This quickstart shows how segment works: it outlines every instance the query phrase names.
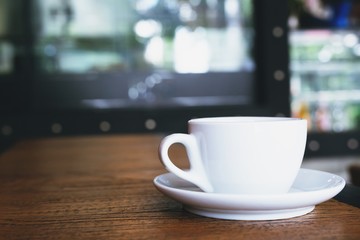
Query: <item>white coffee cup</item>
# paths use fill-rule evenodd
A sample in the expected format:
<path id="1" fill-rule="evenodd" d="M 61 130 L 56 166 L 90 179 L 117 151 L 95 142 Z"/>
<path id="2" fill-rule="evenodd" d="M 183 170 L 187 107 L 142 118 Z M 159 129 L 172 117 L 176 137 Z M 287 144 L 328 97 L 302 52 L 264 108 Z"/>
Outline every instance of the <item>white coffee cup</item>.
<path id="1" fill-rule="evenodd" d="M 302 163 L 307 135 L 307 121 L 302 119 L 279 117 L 214 117 L 193 119 L 188 122 L 189 134 L 176 133 L 163 138 L 159 148 L 159 156 L 166 169 L 181 178 L 193 183 L 206 192 L 237 194 L 279 194 L 288 192 L 296 177 Z M 190 169 L 184 170 L 176 166 L 169 157 L 168 151 L 173 143 L 179 143 L 184 145 L 189 159 Z"/>

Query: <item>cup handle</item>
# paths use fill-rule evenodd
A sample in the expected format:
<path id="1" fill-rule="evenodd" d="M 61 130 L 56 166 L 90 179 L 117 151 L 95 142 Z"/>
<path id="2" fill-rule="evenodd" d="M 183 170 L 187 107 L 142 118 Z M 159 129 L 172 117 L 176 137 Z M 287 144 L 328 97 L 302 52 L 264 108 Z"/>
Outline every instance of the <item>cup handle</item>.
<path id="1" fill-rule="evenodd" d="M 197 144 L 196 140 L 194 136 L 189 134 L 176 133 L 168 136 L 163 139 L 160 144 L 159 149 L 159 153 L 160 159 L 166 169 L 179 177 L 192 183 L 196 185 L 204 191 L 207 192 L 213 192 L 213 188 L 208 180 L 207 176 L 202 163 L 199 148 Z M 190 168 L 187 172 L 177 167 L 171 160 L 168 155 L 168 151 L 171 145 L 176 144 L 174 143 L 179 143 L 185 146 L 190 165 Z"/>

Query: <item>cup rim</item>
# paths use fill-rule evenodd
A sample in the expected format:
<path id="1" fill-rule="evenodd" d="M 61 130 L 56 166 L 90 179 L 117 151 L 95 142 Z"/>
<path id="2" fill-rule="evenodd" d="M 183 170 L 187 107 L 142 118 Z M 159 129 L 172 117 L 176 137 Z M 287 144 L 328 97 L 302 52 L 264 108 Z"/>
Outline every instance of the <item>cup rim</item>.
<path id="1" fill-rule="evenodd" d="M 307 121 L 306 119 L 293 117 L 280 117 L 258 116 L 223 116 L 221 117 L 213 117 L 195 118 L 188 121 L 189 124 L 243 124 L 264 123 L 270 123 L 289 122 L 300 122 Z"/>

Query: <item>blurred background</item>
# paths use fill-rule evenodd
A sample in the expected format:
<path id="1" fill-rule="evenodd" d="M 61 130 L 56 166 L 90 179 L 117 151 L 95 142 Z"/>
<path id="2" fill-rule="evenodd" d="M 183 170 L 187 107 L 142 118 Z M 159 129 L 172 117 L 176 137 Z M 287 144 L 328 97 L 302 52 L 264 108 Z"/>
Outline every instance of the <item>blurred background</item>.
<path id="1" fill-rule="evenodd" d="M 360 60 L 360 1 L 341 0 L 325 1 L 303 0 L 305 1 L 291 1 L 289 21 L 290 33 L 289 38 L 292 74 L 291 78 L 292 112 L 293 116 L 301 116 L 309 119 L 309 127 L 310 131 L 324 132 L 328 131 L 337 132 L 360 129 L 360 106 L 359 102 L 360 92 L 359 66 Z"/>
<path id="2" fill-rule="evenodd" d="M 254 3 L 249 0 L 204 1 L 200 0 L 185 1 L 179 0 L 105 0 L 101 1 L 89 0 L 0 0 L 0 105 L 3 115 L 2 135 L 44 135 L 50 129 L 50 133 L 63 133 L 93 133 L 94 125 L 84 125 L 84 119 L 95 119 L 102 122 L 101 126 L 112 126 L 112 132 L 157 130 L 162 131 L 186 130 L 186 122 L 190 117 L 212 115 L 239 114 L 238 106 L 243 107 L 255 103 L 256 81 L 255 76 L 256 60 L 254 55 L 255 33 L 255 24 Z M 19 124 L 19 119 L 29 119 Z M 110 120 L 113 116 L 118 116 L 117 120 Z M 26 127 L 27 121 L 32 123 Z M 122 126 L 114 122 L 121 122 Z"/>
<path id="3" fill-rule="evenodd" d="M 157 132 L 186 131 L 186 120 L 195 117 L 225 115 L 251 115 L 294 116 L 308 119 L 309 137 L 306 154 L 309 158 L 320 157 L 316 166 L 344 169 L 358 160 L 360 152 L 360 0 L 275 0 L 270 2 L 258 0 L 135 0 L 0 0 L 0 139 L 3 146 L 23 137 L 136 132 Z M 339 161 L 327 162 L 323 157 L 348 156 Z"/>

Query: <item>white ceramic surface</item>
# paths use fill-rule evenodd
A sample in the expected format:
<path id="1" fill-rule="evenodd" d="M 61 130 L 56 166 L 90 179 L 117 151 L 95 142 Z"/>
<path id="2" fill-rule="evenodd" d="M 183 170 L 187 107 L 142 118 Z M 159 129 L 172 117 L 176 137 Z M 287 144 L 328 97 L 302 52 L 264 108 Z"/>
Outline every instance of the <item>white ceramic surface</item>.
<path id="1" fill-rule="evenodd" d="M 303 215 L 312 211 L 316 205 L 330 199 L 339 193 L 345 187 L 345 180 L 339 176 L 329 173 L 316 170 L 304 169 L 300 169 L 293 185 L 288 193 L 282 194 L 267 194 L 263 195 L 245 194 L 232 194 L 210 193 L 204 192 L 191 183 L 181 179 L 172 173 L 166 173 L 159 176 L 154 179 L 154 184 L 158 190 L 167 196 L 183 204 L 184 208 L 188 211 L 201 216 L 223 219 L 240 220 L 270 220 L 291 218 Z"/>
<path id="2" fill-rule="evenodd" d="M 160 159 L 168 171 L 183 179 L 193 183 L 206 192 L 241 194 L 275 194 L 288 192 L 301 166 L 306 142 L 307 130 L 307 120 L 292 118 L 264 117 L 215 117 L 213 118 L 205 118 L 193 119 L 189 121 L 189 134 L 172 134 L 164 138 L 160 144 L 159 151 Z M 184 171 L 176 166 L 168 156 L 168 151 L 173 143 L 182 143 L 185 147 L 190 161 L 190 171 Z"/>

